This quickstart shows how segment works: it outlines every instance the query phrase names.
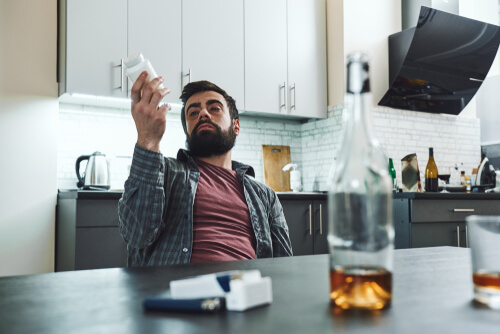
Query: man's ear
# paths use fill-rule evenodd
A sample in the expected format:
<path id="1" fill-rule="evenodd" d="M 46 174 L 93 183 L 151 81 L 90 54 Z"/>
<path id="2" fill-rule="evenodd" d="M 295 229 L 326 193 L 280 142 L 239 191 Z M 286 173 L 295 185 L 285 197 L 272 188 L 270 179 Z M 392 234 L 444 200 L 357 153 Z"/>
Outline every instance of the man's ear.
<path id="1" fill-rule="evenodd" d="M 240 124 L 239 119 L 234 119 L 233 122 L 234 127 L 234 131 L 237 137 L 239 135 L 240 131 Z"/>

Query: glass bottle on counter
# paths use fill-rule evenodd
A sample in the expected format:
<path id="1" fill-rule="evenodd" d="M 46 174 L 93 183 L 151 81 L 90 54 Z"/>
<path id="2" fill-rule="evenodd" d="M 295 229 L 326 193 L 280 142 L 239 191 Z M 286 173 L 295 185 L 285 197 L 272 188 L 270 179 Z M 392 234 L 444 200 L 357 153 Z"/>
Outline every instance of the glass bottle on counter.
<path id="1" fill-rule="evenodd" d="M 353 53 L 347 57 L 347 92 L 345 98 L 345 111 L 348 115 L 344 141 L 336 163 L 329 178 L 329 230 L 328 239 L 330 254 L 330 301 L 333 306 L 343 309 L 361 309 L 374 310 L 388 307 L 392 299 L 392 276 L 394 231 L 392 217 L 392 183 L 387 166 L 387 160 L 378 143 L 371 135 L 370 115 L 373 104 L 370 91 L 368 57 L 363 53 Z"/>
<path id="2" fill-rule="evenodd" d="M 429 159 L 426 167 L 425 174 L 425 191 L 428 192 L 438 192 L 439 189 L 438 184 L 438 171 L 433 155 L 433 148 L 429 146 Z"/>
<path id="3" fill-rule="evenodd" d="M 391 177 L 393 185 L 393 192 L 398 192 L 398 188 L 396 174 L 396 170 L 395 170 L 392 158 L 389 158 L 389 174 Z"/>

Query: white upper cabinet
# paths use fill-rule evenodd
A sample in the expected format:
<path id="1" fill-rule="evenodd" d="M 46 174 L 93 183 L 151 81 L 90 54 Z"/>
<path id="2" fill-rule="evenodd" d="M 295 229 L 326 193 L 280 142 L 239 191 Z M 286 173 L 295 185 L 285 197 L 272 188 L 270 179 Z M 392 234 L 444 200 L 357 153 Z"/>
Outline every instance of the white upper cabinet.
<path id="1" fill-rule="evenodd" d="M 309 117 L 322 118 L 327 116 L 326 30 L 326 15 L 325 0 L 247 0 L 245 6 L 245 111 L 273 115 L 282 115 L 305 118 Z"/>
<path id="2" fill-rule="evenodd" d="M 151 62 L 157 73 L 165 78 L 164 85 L 173 90 L 164 100 L 176 104 L 184 86 L 191 81 L 208 80 L 219 86 L 235 99 L 239 110 L 252 113 L 277 117 L 322 118 L 327 116 L 326 13 L 324 0 L 105 0 L 60 0 L 60 24 L 59 77 L 61 95 L 67 92 L 116 97 L 127 97 L 132 85 L 124 73 L 121 63 L 127 57 L 140 52 Z"/>
<path id="3" fill-rule="evenodd" d="M 122 83 L 121 59 L 127 55 L 127 2 L 122 0 L 73 0 L 61 3 L 61 30 L 60 41 L 61 45 L 59 74 L 60 86 L 60 94 L 70 92 L 117 97 L 126 97 L 126 90 Z"/>
<path id="4" fill-rule="evenodd" d="M 287 91 L 286 87 L 287 77 L 287 17 L 286 0 L 246 0 L 245 6 L 245 111 L 277 114 L 286 114 L 286 99 Z"/>
<path id="5" fill-rule="evenodd" d="M 164 86 L 171 88 L 171 93 L 162 101 L 178 103 L 182 88 L 182 78 L 181 67 L 182 55 L 181 32 L 181 0 L 128 0 L 128 56 L 142 52 L 145 58 L 149 59 L 157 74 L 165 79 Z M 128 83 L 129 92 L 133 83 L 127 79 Z"/>
<path id="6" fill-rule="evenodd" d="M 235 99 L 238 109 L 242 109 L 244 105 L 244 67 L 243 0 L 183 0 L 182 15 L 182 60 L 183 81 L 184 85 L 191 81 L 207 80 L 219 86 Z"/>
<path id="7" fill-rule="evenodd" d="M 326 9 L 324 0 L 288 0 L 288 85 L 289 107 L 288 111 L 291 115 L 323 118 L 327 118 L 327 62 L 326 39 Z"/>

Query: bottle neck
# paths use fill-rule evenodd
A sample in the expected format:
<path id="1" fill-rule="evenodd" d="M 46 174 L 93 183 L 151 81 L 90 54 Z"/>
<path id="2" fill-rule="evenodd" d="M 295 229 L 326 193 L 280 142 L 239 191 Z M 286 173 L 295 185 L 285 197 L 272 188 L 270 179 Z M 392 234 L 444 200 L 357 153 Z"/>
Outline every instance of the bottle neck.
<path id="1" fill-rule="evenodd" d="M 371 100 L 371 94 L 369 92 L 365 93 L 346 94 L 345 101 L 345 108 L 347 115 L 346 134 L 345 138 L 352 138 L 352 143 L 361 145 L 362 146 L 366 145 L 366 142 L 371 140 Z"/>

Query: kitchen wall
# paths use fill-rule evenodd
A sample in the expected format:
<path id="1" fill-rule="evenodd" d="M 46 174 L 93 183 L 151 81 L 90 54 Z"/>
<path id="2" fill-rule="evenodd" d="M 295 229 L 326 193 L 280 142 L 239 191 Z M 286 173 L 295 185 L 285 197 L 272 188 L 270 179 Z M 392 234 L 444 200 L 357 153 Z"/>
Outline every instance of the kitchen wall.
<path id="1" fill-rule="evenodd" d="M 57 126 L 58 108 L 56 70 L 57 0 L 0 0 L 0 253 L 0 276 L 40 273 L 54 271 L 55 212 L 57 191 Z"/>
<path id="2" fill-rule="evenodd" d="M 128 168 L 137 136 L 135 126 L 130 113 L 130 108 L 105 108 L 96 106 L 80 104 L 60 103 L 60 117 L 58 163 L 58 188 L 76 188 L 76 181 L 75 162 L 78 156 L 99 151 L 106 154 L 110 163 L 111 185 L 113 189 L 123 189 L 123 183 L 128 175 Z M 300 164 L 302 160 L 301 124 L 297 121 L 275 120 L 258 118 L 249 116 L 240 116 L 241 133 L 238 137 L 233 154 L 233 159 L 252 165 L 255 169 L 257 180 L 263 181 L 262 155 L 261 144 L 290 146 L 291 160 Z M 180 110 L 170 111 L 167 117 L 167 129 L 161 143 L 161 152 L 166 156 L 175 157 L 179 148 L 185 148 L 185 137 L 180 120 Z M 85 164 L 82 164 L 82 172 Z"/>
<path id="3" fill-rule="evenodd" d="M 329 171 L 342 144 L 344 127 L 342 106 L 330 107 L 329 118 L 302 124 L 296 121 L 241 116 L 241 132 L 233 152 L 233 159 L 252 165 L 256 172 L 256 179 L 263 182 L 263 170 L 261 145 L 265 144 L 290 146 L 292 162 L 297 163 L 302 173 L 302 180 L 305 191 L 323 191 L 327 189 Z M 422 180 L 428 157 L 428 147 L 432 146 L 438 167 L 461 165 L 468 173 L 478 165 L 480 157 L 480 135 L 478 119 L 460 117 L 445 115 L 434 115 L 376 107 L 372 116 L 375 133 L 388 157 L 393 157 L 399 181 L 401 185 L 400 160 L 409 153 L 417 153 Z M 59 120 L 58 181 L 59 188 L 75 188 L 76 180 L 74 164 L 79 155 L 100 151 L 106 154 L 110 163 L 112 188 L 121 190 L 128 173 L 128 168 L 136 139 L 136 132 L 129 108 L 106 108 L 80 104 L 61 103 Z M 180 120 L 179 111 L 169 113 L 167 117 L 167 130 L 161 144 L 161 150 L 165 156 L 175 157 L 179 148 L 184 148 L 185 138 Z M 458 175 L 454 175 L 451 182 L 458 181 Z"/>

